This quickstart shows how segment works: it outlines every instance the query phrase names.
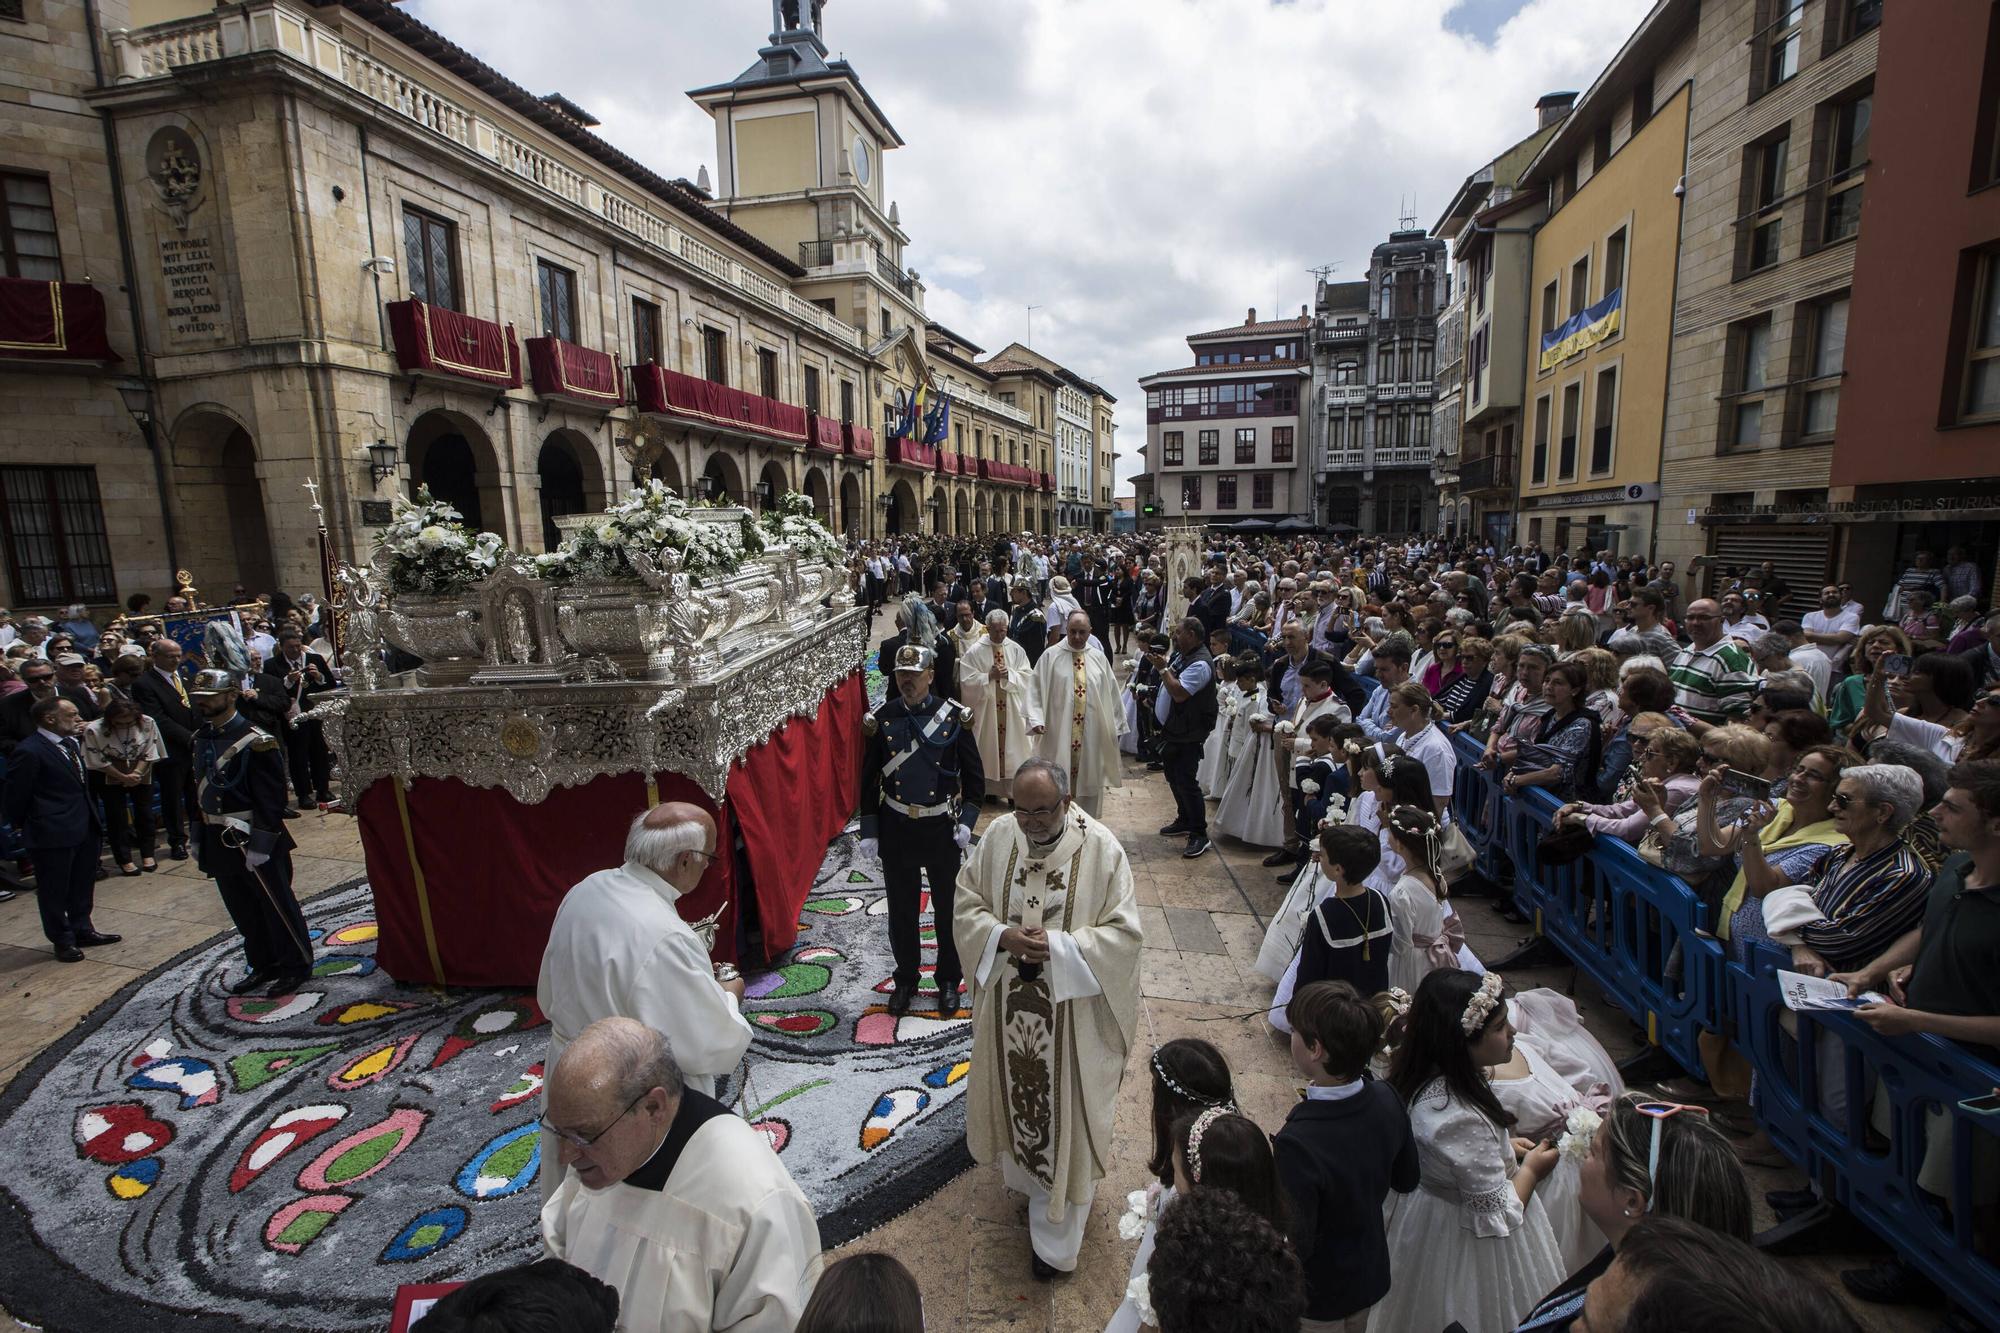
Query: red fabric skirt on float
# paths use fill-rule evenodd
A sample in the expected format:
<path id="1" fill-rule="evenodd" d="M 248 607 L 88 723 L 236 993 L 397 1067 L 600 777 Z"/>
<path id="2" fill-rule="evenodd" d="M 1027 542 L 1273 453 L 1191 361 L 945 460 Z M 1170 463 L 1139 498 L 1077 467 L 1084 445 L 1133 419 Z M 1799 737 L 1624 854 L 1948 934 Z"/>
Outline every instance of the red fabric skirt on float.
<path id="1" fill-rule="evenodd" d="M 714 958 L 736 961 L 739 895 L 732 849 L 740 831 L 754 884 L 755 903 L 766 949 L 773 958 L 795 942 L 800 907 L 809 895 L 829 841 L 840 832 L 858 802 L 865 681 L 857 672 L 826 692 L 816 717 L 796 716 L 732 765 L 720 807 L 690 779 L 676 774 L 608 774 L 577 787 L 556 787 L 541 804 L 523 805 L 501 788 L 474 787 L 453 778 L 418 778 L 405 789 L 392 777 L 370 784 L 357 803 L 367 870 L 378 910 L 377 965 L 398 981 L 484 987 L 534 987 L 555 911 L 569 889 L 592 873 L 619 865 L 631 818 L 659 801 L 688 801 L 710 812 L 718 822 L 718 857 L 697 889 L 677 904 L 685 919 L 697 922 L 729 903 L 718 924 Z"/>

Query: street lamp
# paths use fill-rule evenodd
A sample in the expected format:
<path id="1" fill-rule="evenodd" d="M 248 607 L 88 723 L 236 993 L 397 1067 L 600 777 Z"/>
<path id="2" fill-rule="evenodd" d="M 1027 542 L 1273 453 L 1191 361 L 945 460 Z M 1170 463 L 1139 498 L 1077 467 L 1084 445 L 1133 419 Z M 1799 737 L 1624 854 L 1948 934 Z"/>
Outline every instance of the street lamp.
<path id="1" fill-rule="evenodd" d="M 378 436 L 378 440 L 366 446 L 372 483 L 378 488 L 382 481 L 395 475 L 398 467 L 397 446 Z"/>

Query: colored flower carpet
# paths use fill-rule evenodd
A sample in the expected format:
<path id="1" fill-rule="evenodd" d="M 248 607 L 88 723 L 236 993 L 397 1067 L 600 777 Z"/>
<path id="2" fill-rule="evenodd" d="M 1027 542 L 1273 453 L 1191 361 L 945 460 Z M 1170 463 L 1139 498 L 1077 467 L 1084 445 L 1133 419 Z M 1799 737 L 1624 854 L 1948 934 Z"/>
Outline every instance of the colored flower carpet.
<path id="1" fill-rule="evenodd" d="M 295 994 L 271 999 L 226 994 L 243 967 L 234 935 L 218 936 L 114 996 L 23 1071 L 0 1097 L 0 1129 L 13 1164 L 0 1180 L 0 1307 L 44 1329 L 355 1330 L 384 1327 L 398 1283 L 463 1280 L 538 1254 L 538 1133 L 546 1026 L 531 993 L 399 986 L 376 969 L 371 893 L 358 880 L 308 904 L 316 952 L 313 980 Z M 899 1021 L 884 1010 L 892 969 L 880 870 L 843 837 L 829 850 L 794 946 L 771 971 L 751 974 L 744 1010 L 759 1033 L 744 1067 L 718 1092 L 764 1133 L 814 1205 L 829 1248 L 910 1209 L 967 1167 L 962 1102 L 971 1024 L 938 1018 L 925 1001 Z M 926 903 L 924 943 L 935 947 Z"/>

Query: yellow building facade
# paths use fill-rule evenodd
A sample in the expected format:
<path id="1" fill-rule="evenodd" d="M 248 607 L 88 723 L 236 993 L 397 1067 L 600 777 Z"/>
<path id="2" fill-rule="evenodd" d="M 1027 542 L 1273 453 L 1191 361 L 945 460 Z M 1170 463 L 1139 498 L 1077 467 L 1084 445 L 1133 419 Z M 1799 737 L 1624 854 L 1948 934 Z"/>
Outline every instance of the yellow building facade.
<path id="1" fill-rule="evenodd" d="M 1523 394 L 1524 433 L 1515 528 L 1520 540 L 1552 550 L 1582 546 L 1621 554 L 1650 552 L 1658 526 L 1659 479 L 1681 216 L 1677 186 L 1686 169 L 1689 88 L 1684 80 L 1636 126 L 1631 97 L 1585 98 L 1521 176 L 1516 192 L 1548 193 L 1556 208 L 1534 235 Z"/>

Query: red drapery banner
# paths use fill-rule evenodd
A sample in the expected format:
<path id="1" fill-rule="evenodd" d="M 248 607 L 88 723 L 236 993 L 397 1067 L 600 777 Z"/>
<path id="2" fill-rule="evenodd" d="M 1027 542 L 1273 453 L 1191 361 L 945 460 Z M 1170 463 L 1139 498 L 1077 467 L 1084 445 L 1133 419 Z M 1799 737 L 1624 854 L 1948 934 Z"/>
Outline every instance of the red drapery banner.
<path id="1" fill-rule="evenodd" d="M 875 450 L 875 439 L 872 429 L 847 423 L 844 432 L 844 445 L 846 453 L 859 457 L 873 457 Z"/>
<path id="2" fill-rule="evenodd" d="M 804 442 L 808 436 L 806 409 L 650 364 L 632 367 L 637 402 L 641 411 L 707 422 L 736 430 L 792 442 Z"/>
<path id="3" fill-rule="evenodd" d="M 550 337 L 539 337 L 526 340 L 531 380 L 536 393 L 546 396 L 560 396 L 607 408 L 620 407 L 624 401 L 623 385 L 615 360 L 608 354 Z"/>
<path id="4" fill-rule="evenodd" d="M 555 911 L 570 887 L 594 872 L 618 865 L 629 821 L 648 806 L 647 784 L 639 774 L 615 774 L 575 788 L 557 788 L 538 805 L 521 805 L 500 788 L 477 788 L 452 779 L 419 778 L 402 792 L 393 778 L 378 780 L 363 793 L 357 809 L 380 930 L 378 964 L 399 982 L 533 987 Z M 797 717 L 732 767 L 720 809 L 688 778 L 664 773 L 655 781 L 658 801 L 689 801 L 717 817 L 719 856 L 697 889 L 677 905 L 685 919 L 696 921 L 738 898 L 731 847 L 741 829 L 766 948 L 774 957 L 796 941 L 798 914 L 832 840 L 858 802 L 865 682 L 857 673 L 827 692 L 816 718 Z M 737 912 L 730 909 L 720 919 L 715 957 L 736 959 Z"/>
<path id="5" fill-rule="evenodd" d="M 385 304 L 400 367 L 405 370 L 447 375 L 504 388 L 522 387 L 520 355 L 513 326 L 477 318 L 420 301 L 412 300 Z"/>
<path id="6" fill-rule="evenodd" d="M 836 419 L 815 413 L 809 413 L 808 443 L 814 447 L 837 454 L 843 450 L 843 436 L 842 423 Z"/>
<path id="7" fill-rule="evenodd" d="M 91 284 L 11 278 L 0 278 L 0 358 L 17 359 L 85 360 L 116 363 L 120 359 L 107 340 L 105 301 Z"/>

